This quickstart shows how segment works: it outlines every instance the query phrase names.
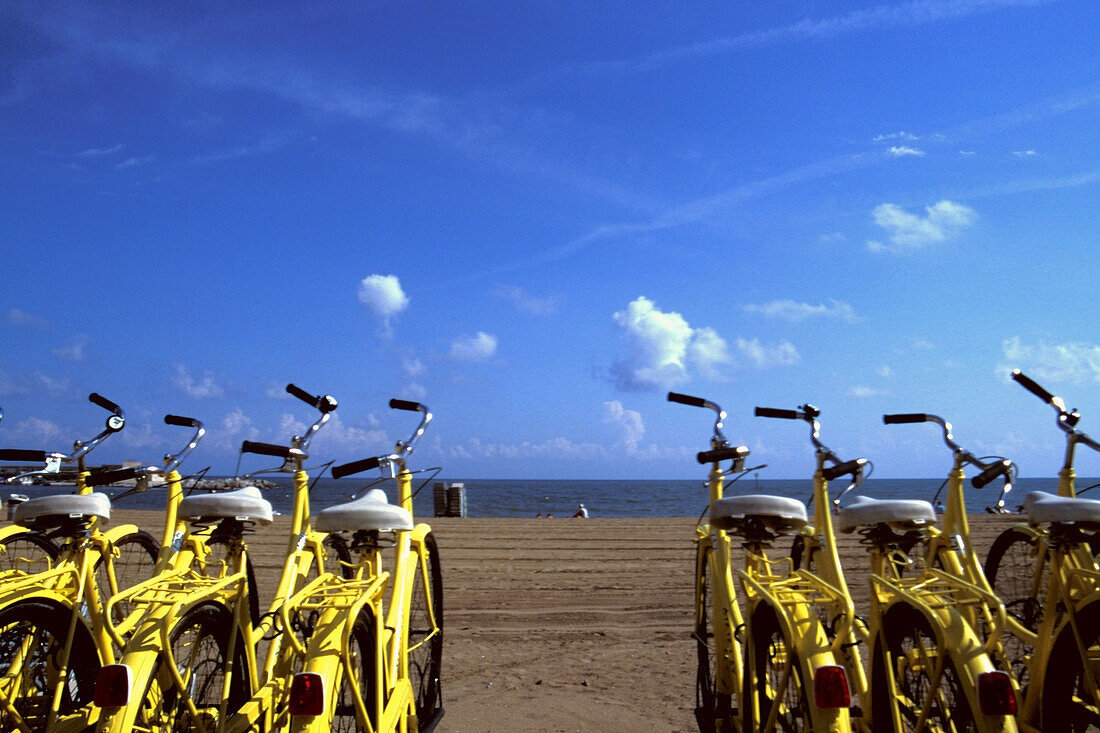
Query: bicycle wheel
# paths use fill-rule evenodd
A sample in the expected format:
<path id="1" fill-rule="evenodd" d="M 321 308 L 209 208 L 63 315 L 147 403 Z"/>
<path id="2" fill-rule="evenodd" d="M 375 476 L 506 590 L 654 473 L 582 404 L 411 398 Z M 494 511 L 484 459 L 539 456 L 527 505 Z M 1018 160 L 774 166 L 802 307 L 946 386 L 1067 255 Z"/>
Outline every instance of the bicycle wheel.
<path id="1" fill-rule="evenodd" d="M 0 687 L 26 725 L 33 731 L 45 730 L 55 688 L 60 680 L 60 669 L 72 611 L 54 602 L 42 599 L 31 599 L 18 602 L 0 611 Z M 91 633 L 79 618 L 69 654 L 66 677 L 63 684 L 59 713 L 65 715 L 74 713 L 92 701 L 95 681 L 101 664 Z M 13 720 L 4 720 L 9 713 L 0 706 L 0 730 L 18 730 Z"/>
<path id="2" fill-rule="evenodd" d="M 0 546 L 3 550 L 0 554 L 0 571 L 17 570 L 27 573 L 36 573 L 51 567 L 59 554 L 59 547 L 42 533 L 28 531 L 16 533 L 0 539 Z"/>
<path id="3" fill-rule="evenodd" d="M 1037 631 L 1043 614 L 1044 598 L 1049 580 L 1048 555 L 1043 550 L 1039 536 L 1017 528 L 1008 528 L 997 537 L 991 547 L 984 566 L 984 572 L 991 587 L 1004 604 L 1007 613 L 1028 630 Z M 1028 661 L 1033 652 L 1033 646 L 1010 633 L 1002 634 L 1000 644 L 1010 670 L 1023 690 L 1030 680 Z M 1034 582 L 1037 569 L 1039 573 L 1038 585 Z"/>
<path id="4" fill-rule="evenodd" d="M 873 660 L 872 681 L 873 720 L 876 730 L 892 730 L 892 707 L 897 706 L 903 730 L 915 730 L 921 711 L 928 705 L 928 714 L 920 731 L 964 731 L 974 729 L 975 719 L 955 664 L 946 649 L 941 648 L 928 620 L 912 606 L 900 602 L 890 608 L 883 619 L 882 631 Z M 933 678 L 937 661 L 943 657 L 943 671 L 938 681 Z M 887 669 L 893 671 L 894 685 L 890 686 L 886 673 Z"/>
<path id="5" fill-rule="evenodd" d="M 750 626 L 753 642 L 753 650 L 745 678 L 743 700 L 753 699 L 760 722 L 766 721 L 774 709 L 777 731 L 803 731 L 811 729 L 812 720 L 803 682 L 801 663 L 790 641 L 781 628 L 778 617 L 771 607 L 761 602 L 754 611 Z M 744 730 L 751 730 L 754 722 L 747 719 L 749 707 L 746 703 Z"/>
<path id="6" fill-rule="evenodd" d="M 101 603 L 105 606 L 108 599 L 114 594 L 152 577 L 160 547 L 158 542 L 144 530 L 124 535 L 113 543 L 119 555 L 110 559 L 114 570 L 116 585 L 111 587 L 105 558 L 100 557 L 95 566 L 95 576 Z M 118 623 L 127 617 L 132 609 L 132 604 L 126 601 L 115 604 L 112 615 L 114 622 Z"/>
<path id="7" fill-rule="evenodd" d="M 185 613 L 170 631 L 172 653 L 185 688 L 202 718 L 208 721 L 216 719 L 223 694 L 229 662 L 229 641 L 234 622 L 232 614 L 224 606 L 208 603 L 194 608 Z M 162 661 L 148 684 L 133 729 L 158 733 L 191 731 L 195 725 L 187 706 L 185 697 Z M 233 714 L 248 698 L 251 690 L 243 640 L 237 635 L 228 700 L 227 714 Z"/>
<path id="8" fill-rule="evenodd" d="M 710 546 L 699 542 L 696 554 L 695 570 L 696 586 L 696 616 L 693 636 L 697 643 L 696 717 L 701 733 L 725 732 L 732 730 L 733 705 L 731 695 L 717 693 L 716 682 L 719 673 L 717 653 L 713 648 L 714 636 L 711 615 L 713 604 L 710 572 L 713 550 Z M 722 728 L 718 727 L 718 720 L 726 721 Z"/>
<path id="9" fill-rule="evenodd" d="M 408 657 L 409 676 L 414 694 L 417 717 L 422 730 L 429 726 L 442 708 L 440 673 L 443 639 L 443 591 L 440 563 L 436 541 L 432 533 L 425 536 L 424 551 L 426 556 L 423 560 L 428 572 L 428 587 L 424 588 L 424 581 L 419 563 L 415 569 L 409 606 Z M 435 620 L 434 628 L 432 622 L 433 615 Z"/>
<path id="10" fill-rule="evenodd" d="M 1095 679 L 1098 672 L 1095 661 L 1083 660 L 1079 651 L 1073 629 L 1068 623 L 1063 625 L 1055 640 L 1046 669 L 1041 705 L 1042 729 L 1045 733 L 1057 733 L 1100 730 L 1100 701 L 1088 690 L 1095 689 L 1087 680 L 1087 675 Z M 1093 660 L 1100 654 L 1100 602 L 1094 602 L 1077 612 L 1076 620 L 1082 646 Z"/>
<path id="11" fill-rule="evenodd" d="M 374 619 L 369 609 L 365 609 L 360 612 L 349 638 L 349 648 L 345 651 L 358 679 L 358 685 L 354 684 L 341 665 L 341 682 L 337 699 L 335 703 L 331 729 L 334 733 L 355 733 L 362 729 L 356 718 L 355 698 L 360 695 L 366 707 L 372 729 L 377 727 L 375 703 L 376 687 L 375 671 L 377 659 Z"/>

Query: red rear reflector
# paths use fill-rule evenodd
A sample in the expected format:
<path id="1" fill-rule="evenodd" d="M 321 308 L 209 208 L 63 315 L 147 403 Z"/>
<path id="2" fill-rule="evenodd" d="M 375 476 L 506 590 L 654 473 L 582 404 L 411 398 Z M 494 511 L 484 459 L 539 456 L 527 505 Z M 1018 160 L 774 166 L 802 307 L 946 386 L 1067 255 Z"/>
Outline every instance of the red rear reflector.
<path id="1" fill-rule="evenodd" d="M 101 667 L 97 676 L 94 691 L 94 705 L 101 707 L 119 707 L 127 705 L 129 701 L 133 678 L 132 670 L 125 664 L 112 664 Z"/>
<path id="2" fill-rule="evenodd" d="M 323 681 L 320 675 L 316 673 L 300 673 L 295 675 L 292 681 L 290 696 L 290 715 L 314 716 L 322 714 L 324 710 L 324 688 Z"/>
<path id="3" fill-rule="evenodd" d="M 978 693 L 981 712 L 986 715 L 1017 715 L 1017 701 L 1010 676 L 1006 672 L 1000 671 L 981 673 L 978 677 Z"/>
<path id="4" fill-rule="evenodd" d="M 851 698 L 844 668 L 838 665 L 828 665 L 815 668 L 813 681 L 815 704 L 820 709 L 828 709 L 849 708 L 851 704 Z"/>

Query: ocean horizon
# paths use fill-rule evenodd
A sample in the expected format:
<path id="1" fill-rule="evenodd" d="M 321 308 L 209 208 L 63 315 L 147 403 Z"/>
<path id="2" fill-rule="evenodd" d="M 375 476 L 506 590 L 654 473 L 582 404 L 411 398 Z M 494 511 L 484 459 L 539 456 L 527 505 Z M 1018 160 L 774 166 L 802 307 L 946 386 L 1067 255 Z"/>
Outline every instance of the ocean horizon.
<path id="1" fill-rule="evenodd" d="M 695 517 L 704 514 L 708 503 L 707 490 L 703 480 L 483 479 L 431 477 L 414 481 L 414 514 L 424 520 L 434 515 L 433 483 L 464 484 L 468 517 L 571 517 L 582 502 L 592 517 Z M 918 499 L 933 501 L 945 479 L 869 479 L 845 499 L 861 495 L 882 499 Z M 726 495 L 747 494 L 774 494 L 809 501 L 813 488 L 809 479 L 783 480 L 746 478 L 728 485 Z M 312 512 L 349 500 L 371 482 L 360 479 L 321 478 L 314 483 L 310 498 Z M 263 492 L 277 513 L 291 512 L 292 478 L 284 475 L 263 475 L 255 477 L 275 484 Z M 1013 511 L 1031 491 L 1057 492 L 1057 478 L 1020 478 L 1005 499 L 1005 505 Z M 999 499 L 1002 484 L 998 481 L 980 490 L 965 486 L 968 512 L 982 513 Z M 165 498 L 163 490 L 154 489 L 127 497 L 114 504 L 121 509 L 162 510 Z M 1 497 L 16 493 L 34 497 L 67 492 L 63 486 L 7 486 Z M 369 484 L 386 492 L 390 501 L 396 500 L 396 486 L 391 479 Z M 1098 484 L 1100 479 L 1077 478 L 1078 492 Z M 101 489 L 113 497 L 126 490 L 120 487 Z M 836 481 L 833 485 L 838 491 L 846 485 Z M 945 498 L 946 487 L 939 497 Z"/>

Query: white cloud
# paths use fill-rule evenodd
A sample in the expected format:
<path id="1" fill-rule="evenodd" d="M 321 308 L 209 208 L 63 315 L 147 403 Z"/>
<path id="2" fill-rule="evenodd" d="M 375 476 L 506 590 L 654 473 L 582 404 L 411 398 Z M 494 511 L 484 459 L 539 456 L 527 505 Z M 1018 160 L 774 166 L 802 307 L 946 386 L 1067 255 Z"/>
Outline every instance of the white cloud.
<path id="1" fill-rule="evenodd" d="M 612 317 L 620 330 L 629 352 L 627 357 L 613 366 L 613 373 L 620 387 L 629 390 L 642 390 L 664 388 L 684 383 L 688 378 L 688 347 L 694 335 L 694 330 L 679 313 L 672 312 L 666 313 L 658 310 L 653 302 L 643 296 L 631 302 L 624 311 L 615 312 Z"/>
<path id="2" fill-rule="evenodd" d="M 173 384 L 179 388 L 191 398 L 216 398 L 224 395 L 224 391 L 215 381 L 213 374 L 208 371 L 204 373 L 202 379 L 196 381 L 186 366 L 182 364 L 175 364 L 176 375 L 172 379 Z"/>
<path id="3" fill-rule="evenodd" d="M 33 445 L 55 440 L 59 441 L 63 439 L 62 430 L 54 423 L 48 420 L 32 417 L 16 423 L 9 434 L 9 438 L 26 442 Z M 52 449 L 47 447 L 46 451 Z"/>
<path id="4" fill-rule="evenodd" d="M 898 140 L 912 142 L 920 139 L 919 137 L 910 133 L 903 131 L 897 133 L 885 134 L 881 134 L 874 137 L 873 141 L 877 143 Z"/>
<path id="5" fill-rule="evenodd" d="M 1028 149 L 1030 150 L 1017 151 L 1013 151 L 1013 155 L 1017 157 L 1032 157 L 1038 155 L 1036 151 Z"/>
<path id="6" fill-rule="evenodd" d="M 464 336 L 454 339 L 451 344 L 450 357 L 456 361 L 469 362 L 477 362 L 486 361 L 496 354 L 498 343 L 495 336 L 480 331 L 474 336 Z"/>
<path id="7" fill-rule="evenodd" d="M 1000 368 L 1005 372 L 1018 367 L 1028 375 L 1042 381 L 1078 383 L 1092 381 L 1100 381 L 1100 345 L 1083 342 L 1069 342 L 1058 344 L 1053 344 L 1042 341 L 1032 345 L 1024 344 L 1019 336 L 1015 336 L 1003 342 L 1003 355 L 1008 364 Z"/>
<path id="8" fill-rule="evenodd" d="M 972 156 L 976 154 L 975 151 L 969 150 L 958 150 L 959 154 L 965 156 Z"/>
<path id="9" fill-rule="evenodd" d="M 621 437 L 619 443 L 624 446 L 629 454 L 637 451 L 638 445 L 644 436 L 645 429 L 641 414 L 637 411 L 625 409 L 618 400 L 604 402 L 604 410 L 603 423 L 616 426 Z"/>
<path id="10" fill-rule="evenodd" d="M 875 208 L 872 214 L 875 223 L 889 233 L 889 244 L 869 240 L 868 247 L 873 251 L 883 251 L 899 253 L 917 250 L 932 244 L 946 241 L 955 237 L 966 227 L 972 224 L 976 216 L 974 210 L 964 205 L 946 200 L 942 200 L 925 209 L 926 217 L 912 214 L 891 203 L 884 203 Z"/>
<path id="11" fill-rule="evenodd" d="M 722 368 L 736 363 L 728 343 L 711 327 L 692 328 L 680 313 L 660 311 L 647 297 L 641 296 L 629 303 L 625 310 L 614 313 L 613 317 L 626 349 L 626 355 L 611 366 L 612 376 L 618 388 L 629 391 L 641 391 L 670 388 L 686 382 L 695 376 L 716 380 L 725 379 Z M 794 364 L 800 360 L 794 345 L 784 340 L 772 348 L 762 345 L 758 339 L 738 338 L 735 351 L 743 357 L 742 363 L 758 368 Z"/>
<path id="12" fill-rule="evenodd" d="M 854 386 L 847 391 L 847 396 L 864 399 L 891 395 L 889 391 L 865 386 Z"/>
<path id="13" fill-rule="evenodd" d="M 743 307 L 746 312 L 793 322 L 798 322 L 815 317 L 837 318 L 846 322 L 854 322 L 858 319 L 851 305 L 838 300 L 831 300 L 829 305 L 823 304 L 813 305 L 806 303 L 801 303 L 787 299 L 782 299 L 763 304 L 751 304 Z"/>
<path id="14" fill-rule="evenodd" d="M 124 147 L 122 143 L 106 148 L 92 148 L 81 151 L 76 154 L 78 157 L 87 158 L 95 158 L 107 156 L 120 152 Z"/>
<path id="15" fill-rule="evenodd" d="M 72 339 L 67 345 L 54 349 L 52 353 L 66 360 L 76 362 L 83 361 L 86 357 L 85 349 L 89 341 L 89 337 L 83 334 L 79 334 Z"/>
<path id="16" fill-rule="evenodd" d="M 845 242 L 847 239 L 846 235 L 841 232 L 832 232 L 834 233 L 824 234 L 819 237 L 819 241 L 824 244 L 837 244 Z"/>
<path id="17" fill-rule="evenodd" d="M 893 146 L 887 149 L 886 153 L 892 157 L 905 157 L 909 156 L 922 157 L 926 155 L 924 151 L 910 147 L 904 146 Z"/>
<path id="18" fill-rule="evenodd" d="M 266 398 L 278 400 L 289 400 L 292 396 L 285 390 L 285 384 L 273 381 L 268 383 L 264 393 Z"/>
<path id="19" fill-rule="evenodd" d="M 124 169 L 144 165 L 152 162 L 156 159 L 154 155 L 147 155 L 143 156 L 137 156 L 128 158 L 114 166 L 118 169 Z"/>
<path id="20" fill-rule="evenodd" d="M 554 313 L 557 309 L 557 299 L 551 296 L 543 297 L 534 296 L 518 286 L 501 286 L 494 291 L 494 296 L 510 301 L 518 310 L 535 315 L 548 315 Z"/>
<path id="21" fill-rule="evenodd" d="M 240 408 L 235 408 L 232 412 L 226 414 L 219 424 L 210 427 L 208 434 L 208 441 L 215 447 L 224 451 L 238 451 L 242 440 L 257 441 L 260 436 L 259 430 L 253 426 L 250 418 L 244 414 Z"/>
<path id="22" fill-rule="evenodd" d="M 427 397 L 428 393 L 426 388 L 422 385 L 414 382 L 411 382 L 406 385 L 402 393 L 404 398 L 416 401 L 424 401 Z"/>
<path id="23" fill-rule="evenodd" d="M 785 340 L 772 347 L 763 346 L 758 339 L 754 338 L 750 340 L 739 338 L 737 342 L 737 348 L 740 353 L 749 359 L 753 366 L 760 368 L 766 368 L 776 366 L 786 366 L 799 363 L 800 356 L 794 346 Z"/>
<path id="24" fill-rule="evenodd" d="M 361 281 L 358 290 L 358 300 L 368 308 L 383 324 L 384 328 L 388 331 L 390 319 L 402 311 L 408 306 L 409 300 L 403 290 L 397 277 L 392 275 L 386 275 L 372 274 Z"/>
<path id="25" fill-rule="evenodd" d="M 6 316 L 7 321 L 13 325 L 29 327 L 46 330 L 52 328 L 52 324 L 45 320 L 23 311 L 17 308 L 12 308 L 7 311 Z"/>
<path id="26" fill-rule="evenodd" d="M 426 372 L 426 368 L 422 361 L 416 357 L 407 357 L 402 360 L 402 368 L 404 373 L 410 377 L 417 377 L 422 375 Z"/>
<path id="27" fill-rule="evenodd" d="M 608 457 L 608 450 L 603 446 L 592 443 L 576 443 L 566 437 L 550 438 L 539 443 L 525 442 L 517 444 L 482 441 L 476 438 L 469 438 L 465 444 L 452 444 L 445 449 L 453 458 L 523 459 L 544 458 L 549 457 L 559 460 L 596 460 Z"/>
<path id="28" fill-rule="evenodd" d="M 883 365 L 877 369 L 876 373 L 880 376 L 888 379 L 894 377 L 894 372 L 889 365 Z"/>
<path id="29" fill-rule="evenodd" d="M 46 375 L 36 371 L 33 375 L 33 379 L 39 387 L 52 394 L 57 394 L 65 392 L 69 387 L 69 380 L 65 378 L 57 378 Z"/>

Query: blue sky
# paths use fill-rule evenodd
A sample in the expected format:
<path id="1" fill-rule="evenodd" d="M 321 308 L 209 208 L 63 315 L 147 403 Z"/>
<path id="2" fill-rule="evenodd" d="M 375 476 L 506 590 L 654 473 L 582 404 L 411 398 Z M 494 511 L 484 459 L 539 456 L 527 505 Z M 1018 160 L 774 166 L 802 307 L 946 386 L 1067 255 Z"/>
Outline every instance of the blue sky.
<path id="1" fill-rule="evenodd" d="M 680 478 L 701 475 L 691 456 L 705 446 L 711 424 L 705 412 L 665 402 L 667 389 L 706 396 L 728 409 L 727 435 L 750 446 L 775 478 L 807 476 L 813 462 L 803 427 L 751 417 L 753 405 L 821 407 L 824 439 L 843 456 L 868 456 L 882 477 L 943 475 L 950 460 L 932 426 L 882 426 L 883 412 L 932 412 L 953 422 L 963 446 L 1014 458 L 1028 477 L 1055 474 L 1063 445 L 1050 410 L 1006 378 L 1018 366 L 1100 425 L 1100 330 L 1095 323 L 1100 179 L 1100 6 L 1089 1 L 917 0 L 909 2 L 484 3 L 7 3 L 0 11 L 0 227 L 5 252 L 0 300 L 0 445 L 54 450 L 95 431 L 102 414 L 85 397 L 95 390 L 123 405 L 130 424 L 96 454 L 99 459 L 154 461 L 182 433 L 159 422 L 165 412 L 199 417 L 211 433 L 191 462 L 230 472 L 241 439 L 283 442 L 313 416 L 281 391 L 288 380 L 339 399 L 338 421 L 316 439 L 314 456 L 344 461 L 382 452 L 411 428 L 409 416 L 386 409 L 390 396 L 424 401 L 437 417 L 416 461 L 457 477 Z M 1095 457 L 1081 455 L 1079 471 L 1100 474 Z"/>

